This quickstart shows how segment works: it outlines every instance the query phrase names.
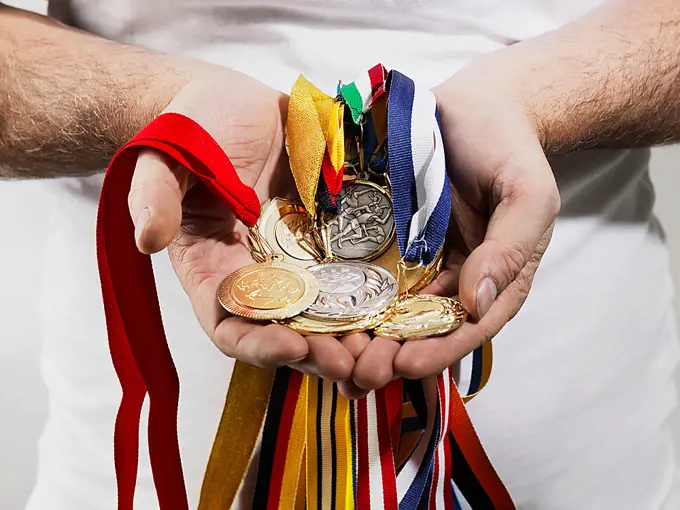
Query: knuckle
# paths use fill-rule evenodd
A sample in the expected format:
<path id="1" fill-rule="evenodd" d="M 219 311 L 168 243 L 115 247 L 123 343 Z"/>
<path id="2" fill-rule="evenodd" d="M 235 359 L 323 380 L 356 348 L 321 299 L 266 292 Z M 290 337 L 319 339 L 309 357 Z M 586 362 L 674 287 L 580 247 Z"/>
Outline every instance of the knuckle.
<path id="1" fill-rule="evenodd" d="M 428 375 L 429 364 L 427 360 L 420 356 L 415 356 L 409 358 L 405 361 L 399 363 L 396 367 L 398 373 L 401 376 L 408 379 L 418 379 Z"/>
<path id="2" fill-rule="evenodd" d="M 519 273 L 515 279 L 513 291 L 523 302 L 526 298 L 530 291 L 532 286 L 535 272 L 531 271 L 525 270 Z"/>
<path id="3" fill-rule="evenodd" d="M 340 357 L 334 361 L 334 363 L 329 367 L 321 374 L 324 378 L 335 381 L 343 380 L 347 379 L 351 376 L 353 368 L 353 364 L 350 360 Z"/>
<path id="4" fill-rule="evenodd" d="M 357 386 L 365 390 L 372 390 L 381 388 L 387 384 L 391 378 L 391 374 L 384 368 L 377 368 L 367 371 L 363 371 L 355 375 L 355 382 Z"/>
<path id="5" fill-rule="evenodd" d="M 513 281 L 521 272 L 525 266 L 530 251 L 527 246 L 519 243 L 515 243 L 507 246 L 505 248 L 501 253 L 502 263 L 508 274 L 508 281 Z"/>
<path id="6" fill-rule="evenodd" d="M 128 200 L 127 200 L 129 211 L 130 209 L 131 214 L 134 214 L 136 209 L 139 202 L 140 195 L 140 191 L 137 186 L 133 186 L 130 191 L 128 195 Z"/>

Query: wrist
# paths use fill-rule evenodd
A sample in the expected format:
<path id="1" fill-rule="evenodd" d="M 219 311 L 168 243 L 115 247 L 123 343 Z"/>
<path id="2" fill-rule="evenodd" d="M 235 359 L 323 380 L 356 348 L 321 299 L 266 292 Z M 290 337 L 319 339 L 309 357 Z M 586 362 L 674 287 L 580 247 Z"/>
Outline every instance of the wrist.
<path id="1" fill-rule="evenodd" d="M 111 120 L 112 127 L 111 134 L 115 145 L 119 147 L 126 143 L 163 111 L 181 89 L 190 81 L 214 67 L 207 63 L 177 56 L 162 54 L 144 53 L 139 55 L 140 61 L 138 65 L 145 71 L 136 76 L 134 86 L 127 91 L 123 89 L 124 98 L 111 97 L 113 104 L 109 105 L 109 109 L 113 114 Z"/>

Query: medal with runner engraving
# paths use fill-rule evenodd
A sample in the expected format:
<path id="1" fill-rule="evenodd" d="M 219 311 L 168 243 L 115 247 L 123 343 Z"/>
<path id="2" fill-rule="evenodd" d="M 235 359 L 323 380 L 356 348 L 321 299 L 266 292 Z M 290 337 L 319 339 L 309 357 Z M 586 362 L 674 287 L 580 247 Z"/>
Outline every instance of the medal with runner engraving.
<path id="1" fill-rule="evenodd" d="M 338 197 L 338 212 L 329 220 L 324 220 L 321 227 L 322 242 L 329 252 L 339 259 L 344 260 L 369 261 L 378 257 L 388 249 L 395 237 L 395 227 L 393 213 L 392 200 L 385 189 L 369 181 L 354 181 L 343 186 Z"/>
<path id="2" fill-rule="evenodd" d="M 337 320 L 344 321 L 377 314 L 397 296 L 398 288 L 396 278 L 388 271 L 374 264 L 358 262 L 330 262 L 310 267 L 309 271 L 319 280 L 319 293 L 314 303 L 302 312 L 305 317 L 321 320 Z"/>

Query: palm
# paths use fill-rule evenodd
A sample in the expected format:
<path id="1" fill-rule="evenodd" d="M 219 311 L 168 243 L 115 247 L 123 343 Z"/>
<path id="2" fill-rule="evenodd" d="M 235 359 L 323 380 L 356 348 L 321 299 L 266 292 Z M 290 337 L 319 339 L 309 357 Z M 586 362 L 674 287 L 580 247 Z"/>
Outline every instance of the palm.
<path id="1" fill-rule="evenodd" d="M 223 202 L 201 183 L 195 182 L 185 168 L 170 168 L 154 153 L 145 153 L 140 156 L 131 193 L 131 212 L 135 218 L 135 182 L 144 182 L 146 173 L 153 185 L 146 188 L 147 193 L 163 195 L 152 197 L 160 211 L 152 228 L 146 227 L 138 243 L 143 251 L 156 251 L 166 246 L 178 279 L 190 298 L 195 315 L 208 335 L 224 353 L 255 365 L 266 366 L 290 364 L 304 370 L 322 373 L 331 377 L 344 377 L 352 370 L 353 358 L 340 343 L 329 337 L 303 337 L 282 326 L 253 321 L 231 316 L 220 307 L 215 294 L 220 282 L 234 270 L 253 262 L 247 244 L 247 227 L 239 222 Z M 208 77 L 192 80 L 176 96 L 164 111 L 180 113 L 193 119 L 211 134 L 228 155 L 242 181 L 255 190 L 261 202 L 276 196 L 288 197 L 295 189 L 288 166 L 284 145 L 284 131 L 287 97 L 245 76 L 230 71 L 212 69 Z M 153 240 L 171 231 L 172 237 L 158 242 Z"/>
<path id="2" fill-rule="evenodd" d="M 367 345 L 357 360 L 353 379 L 357 386 L 366 389 L 381 387 L 394 377 L 418 378 L 438 373 L 495 335 L 519 309 L 528 294 L 534 273 L 549 241 L 553 221 L 560 203 L 555 182 L 536 135 L 535 129 L 519 105 L 496 91 L 485 90 L 484 84 L 491 80 L 469 80 L 463 75 L 436 89 L 449 174 L 453 190 L 452 215 L 445 245 L 443 271 L 423 292 L 448 296 L 459 295 L 464 306 L 471 314 L 471 319 L 451 334 L 401 345 L 390 340 L 377 338 Z M 483 280 L 491 281 L 498 294 L 484 302 L 479 291 Z"/>

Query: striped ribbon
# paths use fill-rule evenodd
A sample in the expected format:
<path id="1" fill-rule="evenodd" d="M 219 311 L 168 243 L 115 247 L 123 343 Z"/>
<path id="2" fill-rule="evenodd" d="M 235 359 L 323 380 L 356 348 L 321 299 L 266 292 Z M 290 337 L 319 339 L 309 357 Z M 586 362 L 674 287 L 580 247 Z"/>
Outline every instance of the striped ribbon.
<path id="1" fill-rule="evenodd" d="M 397 237 L 402 258 L 410 262 L 429 264 L 433 261 L 446 236 L 451 209 L 451 193 L 446 171 L 443 144 L 437 118 L 436 99 L 430 90 L 416 89 L 415 83 L 411 79 L 396 71 L 391 71 L 388 80 L 388 105 L 387 109 L 389 172 L 394 202 L 394 215 Z"/>
<path id="2" fill-rule="evenodd" d="M 369 70 L 366 74 L 362 75 L 356 80 L 346 85 L 340 86 L 339 94 L 347 105 L 351 112 L 352 120 L 358 125 L 363 123 L 365 115 L 384 93 L 388 74 L 386 68 L 381 64 L 377 64 Z"/>
<path id="3" fill-rule="evenodd" d="M 386 85 L 388 73 L 385 67 L 381 64 L 377 64 L 358 79 L 346 85 L 339 86 L 339 92 L 351 113 L 352 121 L 362 127 L 362 148 L 364 155 L 364 170 L 370 170 L 375 173 L 381 174 L 385 172 L 387 167 L 387 159 L 386 142 L 387 138 Z"/>

